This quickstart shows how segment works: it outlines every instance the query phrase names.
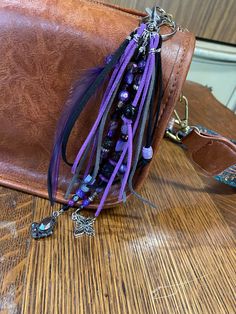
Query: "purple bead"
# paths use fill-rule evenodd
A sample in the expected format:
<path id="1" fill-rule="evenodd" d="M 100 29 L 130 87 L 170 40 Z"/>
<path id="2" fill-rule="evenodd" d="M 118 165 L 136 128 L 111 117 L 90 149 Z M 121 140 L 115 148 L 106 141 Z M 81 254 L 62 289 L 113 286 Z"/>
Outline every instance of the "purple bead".
<path id="1" fill-rule="evenodd" d="M 123 174 L 124 173 L 125 173 L 127 168 L 126 165 L 122 164 L 120 168 L 119 167 L 119 172 Z"/>
<path id="2" fill-rule="evenodd" d="M 80 188 L 81 188 L 82 191 L 86 193 L 87 191 L 88 193 L 89 189 L 86 184 L 82 184 Z"/>
<path id="3" fill-rule="evenodd" d="M 69 200 L 68 203 L 68 205 L 72 207 L 73 205 L 74 207 L 74 201 L 73 200 Z"/>
<path id="4" fill-rule="evenodd" d="M 85 195 L 84 191 L 83 191 L 80 189 L 79 188 L 76 192 L 76 196 L 77 195 L 81 198 L 83 198 Z"/>
<path id="5" fill-rule="evenodd" d="M 113 130 L 116 129 L 118 125 L 117 121 L 111 121 L 109 128 Z"/>
<path id="6" fill-rule="evenodd" d="M 116 162 L 111 159 L 109 159 L 109 163 L 113 166 L 115 167 L 117 163 L 118 162 Z"/>
<path id="7" fill-rule="evenodd" d="M 153 150 L 151 146 L 149 147 L 143 147 L 142 150 L 142 155 L 145 160 L 151 160 L 153 156 Z"/>
<path id="8" fill-rule="evenodd" d="M 129 92 L 124 90 L 120 92 L 119 95 L 119 100 L 124 102 L 128 100 L 129 98 Z"/>
<path id="9" fill-rule="evenodd" d="M 146 65 L 146 61 L 144 60 L 140 60 L 138 63 L 138 69 L 142 71 L 143 71 Z"/>
<path id="10" fill-rule="evenodd" d="M 109 180 L 104 177 L 104 176 L 100 174 L 99 177 L 103 182 L 108 182 Z"/>
<path id="11" fill-rule="evenodd" d="M 123 124 L 121 127 L 121 132 L 124 134 L 128 134 L 128 128 L 127 124 Z"/>
<path id="12" fill-rule="evenodd" d="M 114 55 L 110 54 L 106 56 L 105 59 L 105 64 L 106 64 L 110 63 L 113 57 L 113 56 Z"/>
<path id="13" fill-rule="evenodd" d="M 109 130 L 107 135 L 109 136 L 107 137 L 113 137 L 114 134 L 114 130 L 110 130 L 112 129 Z"/>
<path id="14" fill-rule="evenodd" d="M 116 144 L 115 150 L 116 152 L 121 151 L 122 151 L 125 144 L 125 142 L 120 140 L 118 140 Z"/>
<path id="15" fill-rule="evenodd" d="M 91 202 L 87 199 L 84 199 L 82 203 L 83 206 L 85 207 L 89 205 L 90 203 Z"/>
<path id="16" fill-rule="evenodd" d="M 125 81 L 128 85 L 132 84 L 134 78 L 134 74 L 130 72 L 128 72 L 125 77 Z"/>

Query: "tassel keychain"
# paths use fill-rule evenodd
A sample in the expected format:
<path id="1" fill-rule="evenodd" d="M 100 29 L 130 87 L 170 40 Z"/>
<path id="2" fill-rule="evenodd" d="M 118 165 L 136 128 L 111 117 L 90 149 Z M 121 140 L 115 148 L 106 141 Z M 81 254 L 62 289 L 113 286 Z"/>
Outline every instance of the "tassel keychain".
<path id="1" fill-rule="evenodd" d="M 66 108 L 59 121 L 48 172 L 48 191 L 50 202 L 54 204 L 58 181 L 58 177 L 61 157 L 70 166 L 66 154 L 67 144 L 74 125 L 85 106 L 97 90 L 110 77 L 100 105 L 98 115 L 87 137 L 81 147 L 72 166 L 73 177 L 66 193 L 66 198 L 70 195 L 74 185 L 79 179 L 79 187 L 65 205 L 58 211 L 53 212 L 51 216 L 31 225 L 31 233 L 33 238 L 38 239 L 52 235 L 58 216 L 72 208 L 80 201 L 80 205 L 72 214 L 72 219 L 75 223 L 74 236 L 78 237 L 85 234 L 90 236 L 94 235 L 94 223 L 103 208 L 111 188 L 115 184 L 120 186 L 118 198 L 119 202 L 126 199 L 126 189 L 147 203 L 154 207 L 149 201 L 144 199 L 134 191 L 132 181 L 137 169 L 144 166 L 151 160 L 153 155 L 152 146 L 154 131 L 157 125 L 162 96 L 162 76 L 161 53 L 162 41 L 167 39 L 174 35 L 177 29 L 171 18 L 165 11 L 158 7 L 151 9 L 146 9 L 148 15 L 143 19 L 138 28 L 129 35 L 113 55 L 108 56 L 103 67 L 93 69 L 88 71 L 85 76 L 72 87 L 66 104 Z M 80 214 L 81 210 L 91 204 L 95 198 L 99 199 L 99 204 L 93 217 L 85 217 Z M 160 35 L 160 29 L 162 25 L 167 25 L 172 29 L 170 34 Z M 158 90 L 156 109 L 154 111 L 154 99 Z M 85 173 L 80 174 L 85 165 Z"/>

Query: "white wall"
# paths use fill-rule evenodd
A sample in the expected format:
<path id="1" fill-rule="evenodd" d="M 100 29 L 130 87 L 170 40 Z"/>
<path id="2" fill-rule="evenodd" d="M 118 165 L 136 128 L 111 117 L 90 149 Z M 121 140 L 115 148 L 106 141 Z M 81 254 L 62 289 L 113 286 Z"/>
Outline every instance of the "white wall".
<path id="1" fill-rule="evenodd" d="M 197 40 L 197 42 L 193 59 L 187 79 L 197 82 L 212 89 L 214 96 L 223 104 L 229 108 L 236 113 L 236 47 L 206 42 Z"/>

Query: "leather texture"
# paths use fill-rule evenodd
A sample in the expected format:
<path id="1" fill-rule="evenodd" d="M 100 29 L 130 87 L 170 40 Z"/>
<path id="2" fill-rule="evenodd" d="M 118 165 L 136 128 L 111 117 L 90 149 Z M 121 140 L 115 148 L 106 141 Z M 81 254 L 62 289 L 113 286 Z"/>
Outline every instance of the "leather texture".
<path id="1" fill-rule="evenodd" d="M 106 55 L 112 53 L 133 29 L 137 27 L 140 19 L 144 14 L 138 12 L 97 3 L 75 0 L 5 0 L 0 2 L 0 87 L 1 91 L 0 106 L 0 184 L 47 198 L 47 170 L 50 158 L 56 124 L 59 116 L 69 92 L 70 85 L 88 68 L 102 64 Z M 179 30 L 171 39 L 164 42 L 162 51 L 164 92 L 159 121 L 155 134 L 154 152 L 156 152 L 175 104 L 179 96 L 188 71 L 194 49 L 195 39 L 192 33 L 185 30 Z M 98 112 L 98 101 L 99 97 L 95 97 L 86 107 L 75 126 L 69 145 L 69 156 L 72 161 L 85 138 Z M 60 173 L 57 200 L 63 202 L 66 188 L 72 176 L 68 166 L 62 164 Z M 151 163 L 136 175 L 135 184 L 136 188 L 140 188 L 148 172 Z M 114 186 L 106 204 L 108 208 L 116 203 L 117 191 Z M 162 32 L 169 32 L 168 28 L 163 28 Z"/>
<path id="2" fill-rule="evenodd" d="M 183 144 L 186 146 L 188 155 L 192 162 L 200 168 L 202 172 L 207 175 L 212 176 L 216 175 L 220 173 L 227 168 L 235 164 L 236 164 L 236 146 L 232 142 L 225 138 L 221 136 L 210 135 L 198 132 L 195 128 L 183 140 Z"/>

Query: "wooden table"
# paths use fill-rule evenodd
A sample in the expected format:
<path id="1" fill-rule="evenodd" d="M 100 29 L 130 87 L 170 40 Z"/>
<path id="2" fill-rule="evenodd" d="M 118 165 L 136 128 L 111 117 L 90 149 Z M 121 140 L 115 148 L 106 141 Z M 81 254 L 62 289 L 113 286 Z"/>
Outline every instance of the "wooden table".
<path id="1" fill-rule="evenodd" d="M 171 313 L 214 313 L 218 314 L 235 313 L 236 305 L 234 297 L 235 291 L 235 251 L 234 234 L 236 230 L 236 221 L 235 217 L 236 197 L 234 189 L 204 177 L 193 168 L 181 148 L 165 139 L 161 145 L 151 172 L 141 193 L 157 204 L 158 209 L 149 208 L 133 198 L 124 206 L 104 211 L 96 223 L 97 236 L 93 238 L 73 239 L 72 223 L 69 217 L 60 220 L 59 225 L 53 237 L 39 241 L 31 240 L 29 233 L 30 222 L 38 220 L 50 212 L 49 201 L 1 187 L 0 203 L 0 233 L 1 237 L 0 248 L 1 278 L 0 313 L 24 313 L 28 314 L 75 313 Z M 236 116 L 219 104 L 207 89 L 195 84 L 186 83 L 185 93 L 189 99 L 191 123 L 200 123 L 230 137 L 236 137 Z"/>

